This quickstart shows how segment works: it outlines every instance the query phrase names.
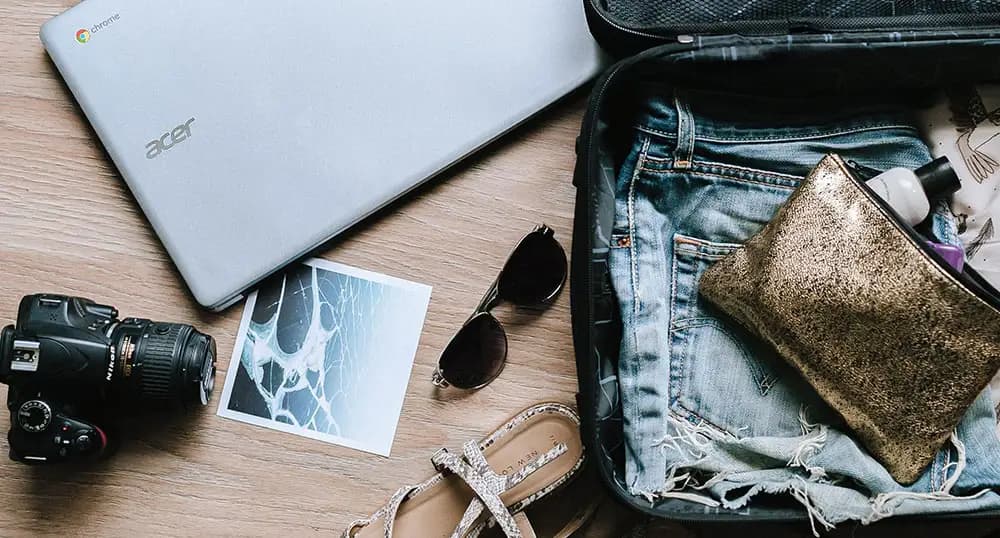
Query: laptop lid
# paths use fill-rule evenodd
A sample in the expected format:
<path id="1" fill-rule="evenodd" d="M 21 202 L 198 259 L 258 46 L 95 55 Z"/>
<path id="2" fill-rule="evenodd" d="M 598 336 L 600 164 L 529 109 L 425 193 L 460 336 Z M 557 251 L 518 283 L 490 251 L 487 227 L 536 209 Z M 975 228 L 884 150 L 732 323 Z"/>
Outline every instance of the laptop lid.
<path id="1" fill-rule="evenodd" d="M 471 0 L 447 2 L 403 2 L 380 0 L 265 2 L 246 0 L 87 0 L 45 24 L 41 32 L 42 42 L 200 305 L 219 310 L 240 299 L 243 291 L 507 131 L 598 73 L 605 60 L 589 33 L 579 0 Z"/>

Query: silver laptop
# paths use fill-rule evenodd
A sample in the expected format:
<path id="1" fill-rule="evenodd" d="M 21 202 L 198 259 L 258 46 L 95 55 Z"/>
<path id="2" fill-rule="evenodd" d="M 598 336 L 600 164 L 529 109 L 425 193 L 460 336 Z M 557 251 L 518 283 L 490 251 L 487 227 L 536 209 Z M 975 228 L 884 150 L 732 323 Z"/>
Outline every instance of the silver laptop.
<path id="1" fill-rule="evenodd" d="M 43 43 L 200 305 L 219 311 L 239 300 L 248 288 L 507 131 L 597 74 L 605 60 L 588 32 L 580 0 L 437 0 L 409 2 L 394 0 L 87 0 L 45 24 L 40 33 Z"/>

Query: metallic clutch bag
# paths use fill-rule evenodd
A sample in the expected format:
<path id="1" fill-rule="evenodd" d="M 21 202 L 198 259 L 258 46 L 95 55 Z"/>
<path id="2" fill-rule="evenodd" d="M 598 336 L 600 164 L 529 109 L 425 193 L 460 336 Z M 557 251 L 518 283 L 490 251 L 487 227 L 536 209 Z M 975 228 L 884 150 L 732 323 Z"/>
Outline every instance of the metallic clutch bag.
<path id="1" fill-rule="evenodd" d="M 911 484 L 918 478 L 1000 366 L 1000 301 L 995 290 L 975 275 L 956 272 L 925 246 L 913 229 L 900 222 L 882 201 L 855 177 L 838 156 L 826 156 L 770 222 L 742 248 L 718 262 L 704 274 L 699 288 L 706 298 L 769 343 L 804 375 L 805 379 L 841 415 L 863 443 L 900 483 Z"/>

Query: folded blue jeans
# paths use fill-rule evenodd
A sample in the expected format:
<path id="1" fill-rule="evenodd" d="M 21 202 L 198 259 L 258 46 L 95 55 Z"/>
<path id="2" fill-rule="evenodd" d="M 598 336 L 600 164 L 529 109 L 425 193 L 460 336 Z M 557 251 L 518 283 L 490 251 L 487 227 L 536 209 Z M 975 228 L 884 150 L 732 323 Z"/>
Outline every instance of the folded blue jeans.
<path id="1" fill-rule="evenodd" d="M 973 511 L 1000 507 L 1000 440 L 996 434 L 997 418 L 988 391 L 980 395 L 939 455 L 915 484 L 903 487 L 863 449 L 840 419 L 796 372 L 769 348 L 702 298 L 698 291 L 699 279 L 708 266 L 740 246 L 768 222 L 800 182 L 826 153 L 836 153 L 859 169 L 917 168 L 932 158 L 905 106 L 875 97 L 788 99 L 688 91 L 651 85 L 640 99 L 645 109 L 636 117 L 632 147 L 623 164 L 616 188 L 616 212 L 609 263 L 623 323 L 619 368 L 626 448 L 626 480 L 631 493 L 649 498 L 678 498 L 734 510 L 744 508 L 757 494 L 787 494 L 805 506 L 813 523 L 828 527 L 846 520 L 870 522 L 894 515 Z M 935 206 L 930 232 L 943 242 L 959 245 L 955 221 L 944 202 Z"/>

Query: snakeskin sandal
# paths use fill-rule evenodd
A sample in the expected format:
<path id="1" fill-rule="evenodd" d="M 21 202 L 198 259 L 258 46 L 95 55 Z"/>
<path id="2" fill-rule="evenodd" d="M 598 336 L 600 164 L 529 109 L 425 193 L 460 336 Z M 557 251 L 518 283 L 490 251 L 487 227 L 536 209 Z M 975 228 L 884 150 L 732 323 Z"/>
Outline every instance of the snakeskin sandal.
<path id="1" fill-rule="evenodd" d="M 383 507 L 370 517 L 354 522 L 343 534 L 344 538 L 395 538 L 436 537 L 475 538 L 488 526 L 496 525 L 510 538 L 533 538 L 535 534 L 523 511 L 528 506 L 549 494 L 576 476 L 584 464 L 584 449 L 580 440 L 579 417 L 570 407 L 556 403 L 542 403 L 524 410 L 480 442 L 471 441 L 465 444 L 461 456 L 442 449 L 432 456 L 432 462 L 439 473 L 422 483 L 398 490 Z"/>

